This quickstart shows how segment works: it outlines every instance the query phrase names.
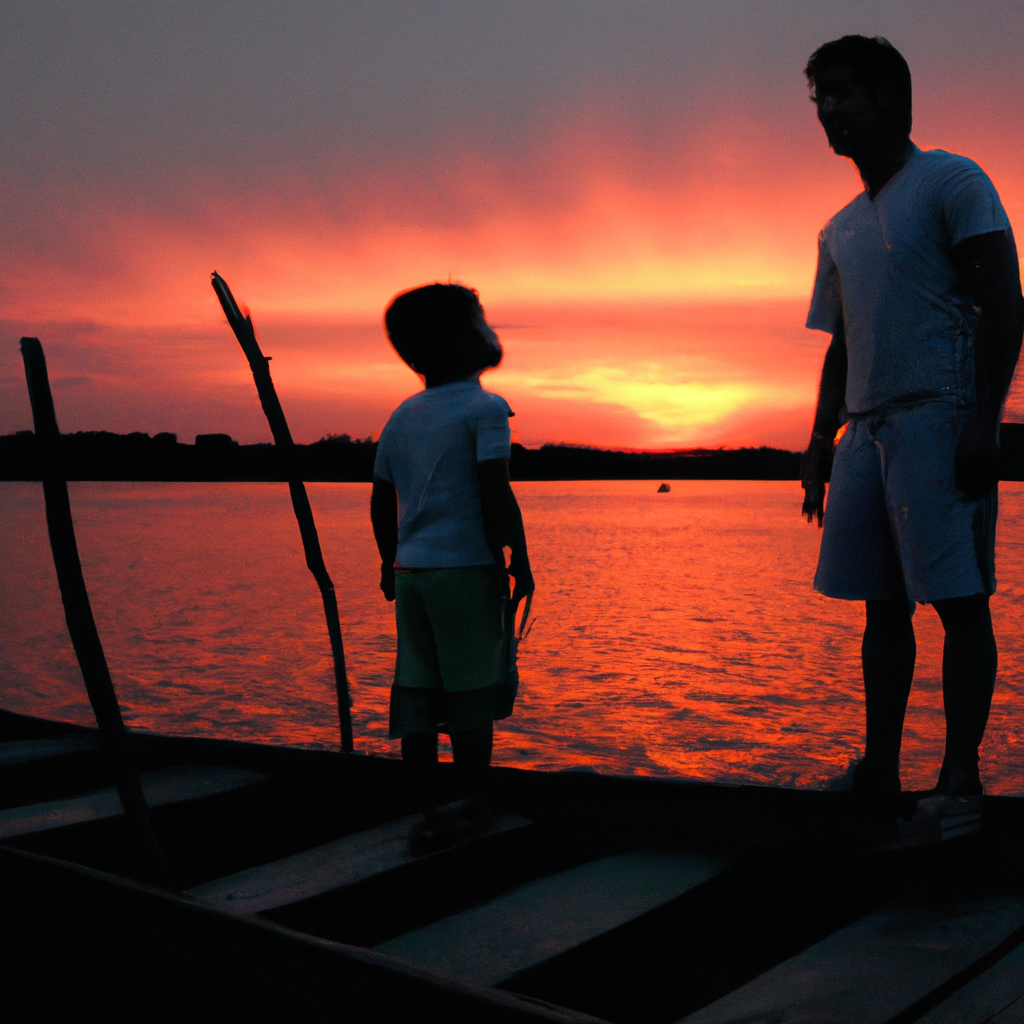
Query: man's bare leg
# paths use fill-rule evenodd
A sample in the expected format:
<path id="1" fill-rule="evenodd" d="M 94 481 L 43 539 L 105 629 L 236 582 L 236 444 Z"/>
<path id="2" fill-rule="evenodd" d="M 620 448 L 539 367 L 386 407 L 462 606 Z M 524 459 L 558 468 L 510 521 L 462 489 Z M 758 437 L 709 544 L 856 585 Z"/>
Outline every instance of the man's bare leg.
<path id="1" fill-rule="evenodd" d="M 943 690 L 946 725 L 946 749 L 938 788 L 957 796 L 968 796 L 982 793 L 978 765 L 978 750 L 985 731 L 993 694 L 998 659 L 987 594 L 977 594 L 967 597 L 934 602 L 945 629 L 943 661 Z"/>
<path id="2" fill-rule="evenodd" d="M 916 656 L 916 644 L 909 602 L 905 599 L 890 601 L 875 600 L 866 602 L 866 623 L 862 646 L 866 717 L 866 755 L 854 772 L 854 791 L 867 796 L 892 797 L 899 793 L 899 757 L 905 713 L 912 683 Z"/>

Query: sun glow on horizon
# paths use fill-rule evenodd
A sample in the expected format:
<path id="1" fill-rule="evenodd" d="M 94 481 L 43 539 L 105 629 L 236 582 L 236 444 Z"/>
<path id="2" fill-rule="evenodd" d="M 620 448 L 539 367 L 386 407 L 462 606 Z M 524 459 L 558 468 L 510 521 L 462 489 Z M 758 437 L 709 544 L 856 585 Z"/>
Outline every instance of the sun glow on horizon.
<path id="1" fill-rule="evenodd" d="M 696 380 L 684 381 L 665 380 L 667 368 L 656 365 L 622 367 L 586 367 L 567 377 L 531 375 L 509 377 L 509 384 L 520 390 L 529 390 L 541 399 L 568 402 L 585 402 L 623 406 L 650 424 L 658 435 L 684 437 L 718 422 L 759 397 L 755 389 L 745 384 L 713 383 Z"/>

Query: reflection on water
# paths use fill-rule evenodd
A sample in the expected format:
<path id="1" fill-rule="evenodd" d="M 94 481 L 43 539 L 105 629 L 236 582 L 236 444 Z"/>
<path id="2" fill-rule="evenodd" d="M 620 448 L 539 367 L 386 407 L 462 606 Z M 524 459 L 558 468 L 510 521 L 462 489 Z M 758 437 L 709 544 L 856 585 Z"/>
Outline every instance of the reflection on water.
<path id="1" fill-rule="evenodd" d="M 709 780 L 823 787 L 846 768 L 862 744 L 859 654 L 862 606 L 823 599 L 810 588 L 819 532 L 800 520 L 797 483 L 678 481 L 668 494 L 656 494 L 658 481 L 517 483 L 538 585 L 535 628 L 521 650 L 521 696 L 514 717 L 499 726 L 495 757 L 501 763 L 544 768 L 592 767 L 609 772 L 683 776 Z M 330 651 L 318 590 L 307 570 L 284 484 L 75 484 L 70 486 L 82 560 L 101 636 L 129 725 L 155 731 L 318 746 L 336 746 L 338 732 Z M 40 484 L 0 484 L 0 705 L 14 710 L 91 723 L 91 714 L 64 625 L 46 537 Z M 337 587 L 353 694 L 357 748 L 396 755 L 387 735 L 387 696 L 395 649 L 392 611 L 377 590 L 378 566 L 368 518 L 369 484 L 312 484 L 309 488 L 327 563 Z M 992 792 L 1024 793 L 1024 751 L 1018 741 L 1024 659 L 1020 595 L 1024 557 L 1024 486 L 1002 486 L 998 594 L 992 603 L 1001 650 L 1000 678 L 983 754 L 985 775 Z M 917 789 L 931 784 L 941 757 L 941 629 L 931 608 L 918 612 L 919 661 L 904 747 L 903 784 Z"/>

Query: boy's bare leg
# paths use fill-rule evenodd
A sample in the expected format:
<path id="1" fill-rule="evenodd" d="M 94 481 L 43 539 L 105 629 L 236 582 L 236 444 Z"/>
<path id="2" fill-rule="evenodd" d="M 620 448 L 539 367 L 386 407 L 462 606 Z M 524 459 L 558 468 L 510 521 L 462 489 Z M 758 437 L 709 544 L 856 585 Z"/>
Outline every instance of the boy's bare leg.
<path id="1" fill-rule="evenodd" d="M 854 790 L 867 796 L 893 797 L 899 793 L 899 759 L 905 713 L 912 683 L 916 656 L 916 643 L 908 600 L 866 601 L 866 623 L 862 646 L 862 655 L 866 717 L 866 746 L 864 759 L 857 767 L 854 776 Z"/>
<path id="2" fill-rule="evenodd" d="M 985 731 L 993 694 L 998 658 L 987 594 L 977 594 L 968 597 L 937 601 L 934 605 L 942 621 L 945 632 L 943 659 L 943 692 L 946 723 L 946 749 L 938 788 L 959 796 L 979 795 L 982 791 L 978 766 L 978 750 Z"/>
<path id="3" fill-rule="evenodd" d="M 401 741 L 402 758 L 406 768 L 409 788 L 413 794 L 417 808 L 423 812 L 427 820 L 432 818 L 436 804 L 436 772 L 438 760 L 438 736 L 436 732 L 404 736 Z"/>
<path id="4" fill-rule="evenodd" d="M 493 723 L 489 723 L 450 735 L 454 765 L 462 789 L 469 799 L 468 809 L 470 816 L 477 815 L 489 816 L 488 777 L 493 744 Z"/>

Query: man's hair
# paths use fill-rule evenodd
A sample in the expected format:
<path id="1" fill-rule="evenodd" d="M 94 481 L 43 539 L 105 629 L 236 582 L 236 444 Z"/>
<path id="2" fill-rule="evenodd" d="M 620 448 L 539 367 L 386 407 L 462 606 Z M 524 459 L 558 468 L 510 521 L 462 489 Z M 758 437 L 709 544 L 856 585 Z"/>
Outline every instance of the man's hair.
<path id="1" fill-rule="evenodd" d="M 910 69 L 905 59 L 889 41 L 879 36 L 871 38 L 859 35 L 848 35 L 822 45 L 812 54 L 804 70 L 809 85 L 813 89 L 818 78 L 827 72 L 837 68 L 849 69 L 855 81 L 877 105 L 892 128 L 897 129 L 909 136 L 912 124 L 912 86 Z"/>
<path id="2" fill-rule="evenodd" d="M 481 334 L 479 326 L 483 313 L 476 291 L 461 285 L 435 283 L 401 293 L 392 300 L 385 313 L 385 328 L 392 345 L 404 361 L 418 374 L 453 380 L 499 364 L 503 354 L 500 344 Z"/>

